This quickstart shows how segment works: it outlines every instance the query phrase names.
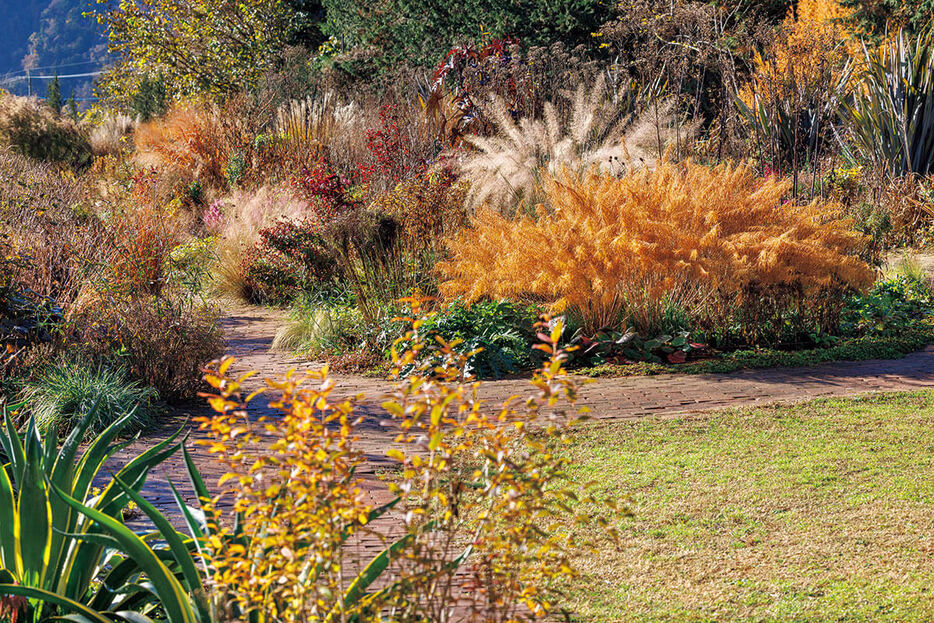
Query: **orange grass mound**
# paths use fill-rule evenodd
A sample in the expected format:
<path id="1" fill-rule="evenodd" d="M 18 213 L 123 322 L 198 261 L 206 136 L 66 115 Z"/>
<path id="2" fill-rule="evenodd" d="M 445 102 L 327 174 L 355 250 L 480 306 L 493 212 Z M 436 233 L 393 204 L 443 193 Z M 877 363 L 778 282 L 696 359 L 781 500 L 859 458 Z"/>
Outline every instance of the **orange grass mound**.
<path id="1" fill-rule="evenodd" d="M 451 259 L 438 267 L 445 278 L 442 294 L 474 300 L 486 296 L 542 299 L 578 308 L 590 328 L 614 325 L 624 310 L 631 316 L 676 292 L 690 305 L 699 306 L 712 299 L 737 301 L 748 292 L 794 292 L 799 297 L 813 297 L 827 291 L 856 290 L 871 284 L 875 272 L 855 255 L 865 243 L 864 237 L 853 231 L 835 204 L 817 201 L 803 206 L 784 202 L 789 182 L 758 178 L 750 167 L 725 164 L 712 168 L 688 162 L 677 164 L 663 162 L 654 170 L 643 169 L 622 178 L 592 172 L 579 175 L 565 173 L 544 179 L 545 204 L 539 206 L 539 218 L 505 218 L 492 209 L 480 210 L 468 228 L 450 241 Z"/>

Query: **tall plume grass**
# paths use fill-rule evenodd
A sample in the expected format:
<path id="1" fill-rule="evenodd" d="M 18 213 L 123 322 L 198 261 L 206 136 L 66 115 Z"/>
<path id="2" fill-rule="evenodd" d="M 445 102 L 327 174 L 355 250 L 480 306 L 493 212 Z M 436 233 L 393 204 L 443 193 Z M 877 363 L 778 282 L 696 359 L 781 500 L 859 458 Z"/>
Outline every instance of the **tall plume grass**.
<path id="1" fill-rule="evenodd" d="M 246 295 L 246 278 L 243 267 L 247 251 L 259 241 L 259 231 L 281 220 L 298 220 L 307 214 L 307 203 L 296 198 L 289 189 L 270 186 L 265 186 L 254 192 L 236 190 L 224 202 L 222 222 L 219 227 L 215 261 L 212 269 L 214 294 L 242 301 Z"/>
<path id="2" fill-rule="evenodd" d="M 360 111 L 356 103 L 341 104 L 336 95 L 331 90 L 318 97 L 310 96 L 300 100 L 294 100 L 282 106 L 276 113 L 276 133 L 291 143 L 303 143 L 322 147 L 330 144 L 343 128 L 360 120 Z"/>
<path id="3" fill-rule="evenodd" d="M 119 112 L 109 112 L 101 120 L 90 132 L 90 139 L 91 147 L 95 156 L 114 155 L 121 153 L 124 147 L 124 139 L 132 135 L 139 123 L 138 119 Z"/>
<path id="4" fill-rule="evenodd" d="M 321 94 L 312 95 L 300 100 L 293 100 L 281 106 L 276 112 L 273 124 L 274 140 L 258 153 L 264 169 L 275 168 L 293 176 L 306 168 L 311 168 L 321 157 L 329 157 L 331 148 L 344 140 L 353 127 L 362 123 L 361 110 L 356 103 L 342 103 L 334 92 L 326 91 Z"/>
<path id="5" fill-rule="evenodd" d="M 495 128 L 493 136 L 470 136 L 465 139 L 476 150 L 460 166 L 471 187 L 468 201 L 473 207 L 488 203 L 508 213 L 522 201 L 533 202 L 541 196 L 540 171 L 554 175 L 563 168 L 578 170 L 593 168 L 608 173 L 619 174 L 646 163 L 652 163 L 664 151 L 674 122 L 671 103 L 663 103 L 637 115 L 637 97 L 628 86 L 614 91 L 607 87 L 602 74 L 589 92 L 583 84 L 572 94 L 565 93 L 563 102 L 545 102 L 541 118 L 526 117 L 516 121 L 502 99 L 494 97 L 488 111 Z"/>
<path id="6" fill-rule="evenodd" d="M 446 296 L 535 298 L 575 308 L 590 331 L 627 322 L 649 331 L 653 313 L 672 297 L 695 318 L 725 313 L 747 305 L 781 306 L 833 305 L 833 293 L 866 287 L 875 277 L 869 266 L 855 257 L 865 240 L 838 216 L 837 206 L 816 201 L 803 206 L 784 202 L 788 182 L 757 178 L 750 167 L 725 164 L 710 168 L 689 162 L 678 164 L 663 162 L 656 168 L 636 170 L 621 178 L 597 171 L 544 175 L 543 191 L 551 210 L 542 210 L 539 218 L 504 216 L 491 209 L 480 209 L 471 226 L 451 240 L 452 259 L 438 266 L 447 281 L 440 286 Z"/>

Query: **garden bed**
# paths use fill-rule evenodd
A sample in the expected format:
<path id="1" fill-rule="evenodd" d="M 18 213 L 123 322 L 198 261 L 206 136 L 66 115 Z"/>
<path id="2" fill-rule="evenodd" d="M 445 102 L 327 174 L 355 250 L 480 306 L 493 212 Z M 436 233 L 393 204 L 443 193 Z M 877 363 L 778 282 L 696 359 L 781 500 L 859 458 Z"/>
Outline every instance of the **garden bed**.
<path id="1" fill-rule="evenodd" d="M 897 359 L 923 349 L 934 342 L 934 323 L 930 318 L 895 335 L 873 336 L 845 339 L 830 347 L 791 351 L 766 348 L 750 350 L 740 350 L 701 360 L 682 364 L 667 364 L 640 362 L 627 364 L 606 363 L 574 370 L 579 374 L 595 378 L 603 377 L 644 376 L 670 373 L 693 374 L 725 373 L 745 369 L 810 366 L 839 361 L 860 361 L 876 359 Z"/>

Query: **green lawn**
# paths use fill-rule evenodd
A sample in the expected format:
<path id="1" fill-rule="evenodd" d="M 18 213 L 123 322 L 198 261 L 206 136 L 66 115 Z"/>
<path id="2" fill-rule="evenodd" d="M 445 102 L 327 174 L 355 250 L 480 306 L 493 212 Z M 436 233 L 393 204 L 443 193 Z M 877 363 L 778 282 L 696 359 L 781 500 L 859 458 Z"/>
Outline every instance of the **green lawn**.
<path id="1" fill-rule="evenodd" d="M 577 432 L 570 448 L 575 480 L 599 482 L 602 492 L 628 499 L 633 516 L 618 521 L 622 537 L 619 549 L 610 546 L 579 560 L 584 572 L 572 589 L 569 604 L 581 621 L 901 621 L 934 620 L 934 391 L 860 399 L 817 401 L 801 405 L 726 412 L 690 418 L 645 420 L 633 423 L 591 424 Z"/>

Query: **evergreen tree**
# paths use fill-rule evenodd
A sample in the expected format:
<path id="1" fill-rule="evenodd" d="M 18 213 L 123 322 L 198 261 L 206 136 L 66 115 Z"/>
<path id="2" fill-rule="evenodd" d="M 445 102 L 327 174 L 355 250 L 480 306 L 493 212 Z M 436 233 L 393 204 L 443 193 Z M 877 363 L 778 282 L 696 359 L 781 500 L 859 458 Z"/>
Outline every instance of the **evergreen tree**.
<path id="1" fill-rule="evenodd" d="M 56 72 L 52 81 L 48 84 L 47 89 L 46 102 L 48 106 L 58 114 L 61 114 L 62 104 L 61 88 L 57 72 Z"/>
<path id="2" fill-rule="evenodd" d="M 71 119 L 76 122 L 79 120 L 77 103 L 74 94 L 74 90 L 69 97 L 66 102 L 66 108 Z"/>
<path id="3" fill-rule="evenodd" d="M 131 109 L 144 121 L 161 115 L 167 110 L 167 96 L 165 83 L 161 74 L 153 77 L 146 73 L 140 80 L 138 87 L 132 96 Z"/>

